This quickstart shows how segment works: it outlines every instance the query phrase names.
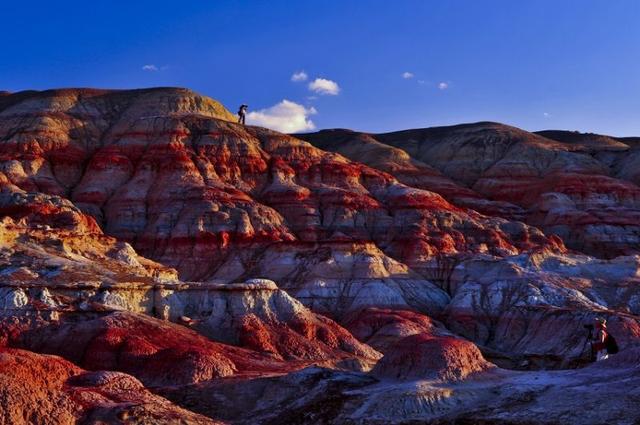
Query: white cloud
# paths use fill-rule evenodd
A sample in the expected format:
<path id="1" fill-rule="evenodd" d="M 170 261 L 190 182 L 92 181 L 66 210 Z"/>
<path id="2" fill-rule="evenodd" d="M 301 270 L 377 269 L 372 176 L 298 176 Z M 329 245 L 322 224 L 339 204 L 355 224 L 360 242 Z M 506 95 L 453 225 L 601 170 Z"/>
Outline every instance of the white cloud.
<path id="1" fill-rule="evenodd" d="M 449 84 L 446 82 L 440 82 L 438 85 L 438 89 L 443 90 L 447 90 L 445 89 L 449 88 Z"/>
<path id="2" fill-rule="evenodd" d="M 147 64 L 143 66 L 142 65 L 142 70 L 146 71 L 155 72 L 159 71 L 159 69 L 156 65 L 152 64 Z"/>
<path id="3" fill-rule="evenodd" d="M 308 76 L 306 72 L 304 71 L 298 71 L 300 72 L 295 72 L 291 77 L 291 81 L 296 82 L 306 81 L 308 78 Z"/>
<path id="4" fill-rule="evenodd" d="M 309 118 L 309 116 L 317 113 L 316 109 L 312 107 L 308 108 L 294 102 L 284 99 L 280 103 L 265 109 L 247 113 L 247 124 L 261 126 L 285 133 L 293 133 L 308 130 L 313 130 L 316 128 L 314 123 Z"/>
<path id="5" fill-rule="evenodd" d="M 417 80 L 417 82 L 421 85 L 427 84 L 426 83 L 426 81 L 424 80 Z"/>
<path id="6" fill-rule="evenodd" d="M 410 79 L 414 77 L 414 74 L 410 72 L 407 71 L 402 74 L 402 78 L 406 79 Z"/>
<path id="7" fill-rule="evenodd" d="M 543 116 L 546 118 L 550 117 L 551 115 L 551 114 L 547 112 L 543 112 Z"/>
<path id="8" fill-rule="evenodd" d="M 340 92 L 340 88 L 337 83 L 331 80 L 326 79 L 322 78 L 316 78 L 315 80 L 309 83 L 308 88 L 313 91 L 319 94 L 324 95 L 336 95 Z"/>

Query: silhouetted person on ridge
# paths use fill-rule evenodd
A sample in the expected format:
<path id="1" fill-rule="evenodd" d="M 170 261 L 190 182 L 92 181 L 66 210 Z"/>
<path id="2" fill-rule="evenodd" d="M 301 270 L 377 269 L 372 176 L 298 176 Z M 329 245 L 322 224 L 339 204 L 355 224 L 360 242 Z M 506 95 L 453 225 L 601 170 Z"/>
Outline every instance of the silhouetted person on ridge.
<path id="1" fill-rule="evenodd" d="M 245 126 L 246 109 L 247 111 L 248 105 L 244 104 L 242 104 L 239 109 L 238 111 L 238 115 L 239 117 L 237 122 Z"/>

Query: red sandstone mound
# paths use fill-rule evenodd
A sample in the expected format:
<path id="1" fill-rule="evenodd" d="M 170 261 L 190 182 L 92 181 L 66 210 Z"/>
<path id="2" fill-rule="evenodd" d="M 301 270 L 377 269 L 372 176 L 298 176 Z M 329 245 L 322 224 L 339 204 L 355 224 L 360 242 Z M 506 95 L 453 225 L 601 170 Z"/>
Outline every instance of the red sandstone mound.
<path id="1" fill-rule="evenodd" d="M 268 356 L 256 352 L 211 341 L 184 327 L 144 316 L 126 312 L 117 312 L 94 319 L 67 320 L 39 327 L 35 325 L 10 336 L 9 344 L 41 353 L 56 354 L 87 369 L 96 370 L 116 370 L 131 374 L 150 386 L 175 385 L 204 381 L 237 373 L 265 373 L 283 371 L 296 367 L 295 363 L 284 364 Z"/>
<path id="2" fill-rule="evenodd" d="M 138 380 L 128 375 L 115 372 L 86 372 L 69 362 L 58 357 L 41 355 L 22 350 L 8 349 L 0 349 L 0 421 L 4 424 L 32 424 L 119 423 L 144 423 L 167 424 L 179 423 L 200 424 L 213 424 L 217 422 L 178 407 L 166 400 L 147 391 Z"/>
<path id="3" fill-rule="evenodd" d="M 301 303 L 283 291 L 278 289 L 274 282 L 262 279 L 256 279 L 243 283 L 219 285 L 218 292 L 210 291 L 208 295 L 210 304 L 215 307 L 212 311 L 197 313 L 193 316 L 194 321 L 193 328 L 216 340 L 271 354 L 275 358 L 289 360 L 311 360 L 321 362 L 336 363 L 349 360 L 361 362 L 363 368 L 367 369 L 379 359 L 380 354 L 367 345 L 361 343 L 346 330 L 331 319 L 312 312 Z M 202 300 L 196 300 L 201 306 Z"/>
<path id="4" fill-rule="evenodd" d="M 355 337 L 380 351 L 384 353 L 393 348 L 397 342 L 411 335 L 420 334 L 435 336 L 450 335 L 442 324 L 434 321 L 426 315 L 407 310 L 394 310 L 371 307 L 353 313 L 344 320 L 343 324 Z"/>
<path id="5" fill-rule="evenodd" d="M 384 356 L 376 366 L 373 371 L 374 376 L 382 378 L 389 378 L 402 380 L 413 379 L 436 379 L 450 381 L 461 380 L 472 374 L 486 370 L 492 365 L 485 361 L 479 349 L 471 342 L 453 337 L 435 337 L 425 334 L 415 334 L 402 339 L 388 348 Z"/>

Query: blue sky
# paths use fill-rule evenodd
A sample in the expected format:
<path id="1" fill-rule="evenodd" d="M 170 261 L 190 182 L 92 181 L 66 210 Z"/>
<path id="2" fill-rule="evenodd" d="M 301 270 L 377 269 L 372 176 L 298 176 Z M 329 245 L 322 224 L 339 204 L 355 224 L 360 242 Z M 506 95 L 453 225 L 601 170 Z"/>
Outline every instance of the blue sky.
<path id="1" fill-rule="evenodd" d="M 158 86 L 185 86 L 217 99 L 234 112 L 240 103 L 249 103 L 253 119 L 281 126 L 285 120 L 295 128 L 313 125 L 317 128 L 343 127 L 376 132 L 486 120 L 499 121 L 531 130 L 554 128 L 640 136 L 640 2 L 633 0 L 486 0 L 430 0 L 216 1 L 212 0 L 156 1 L 4 1 L 0 3 L 2 54 L 0 61 L 0 90 L 13 91 L 62 87 L 132 88 Z M 330 80 L 339 86 L 338 94 L 316 93 L 308 86 L 318 78 Z M 292 73 L 305 70 L 307 81 L 291 81 Z M 407 71 L 413 78 L 402 78 Z"/>

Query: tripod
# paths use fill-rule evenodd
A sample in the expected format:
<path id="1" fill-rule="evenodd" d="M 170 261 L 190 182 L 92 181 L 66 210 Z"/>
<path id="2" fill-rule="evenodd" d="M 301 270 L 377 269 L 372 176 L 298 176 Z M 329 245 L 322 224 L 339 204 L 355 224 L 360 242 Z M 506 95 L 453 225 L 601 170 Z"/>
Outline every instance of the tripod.
<path id="1" fill-rule="evenodd" d="M 594 328 L 593 325 L 584 325 L 584 327 L 587 331 L 587 335 L 583 345 L 581 353 L 582 351 L 583 353 L 588 344 L 590 349 L 589 352 L 589 360 L 590 362 L 594 362 L 596 361 L 596 357 L 593 348 L 593 332 Z"/>

